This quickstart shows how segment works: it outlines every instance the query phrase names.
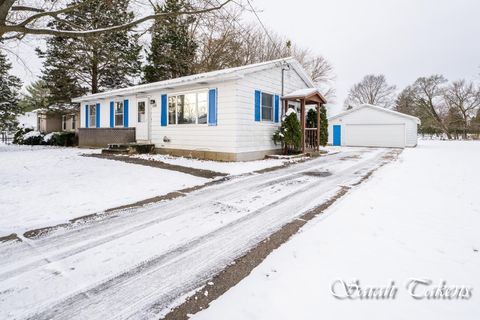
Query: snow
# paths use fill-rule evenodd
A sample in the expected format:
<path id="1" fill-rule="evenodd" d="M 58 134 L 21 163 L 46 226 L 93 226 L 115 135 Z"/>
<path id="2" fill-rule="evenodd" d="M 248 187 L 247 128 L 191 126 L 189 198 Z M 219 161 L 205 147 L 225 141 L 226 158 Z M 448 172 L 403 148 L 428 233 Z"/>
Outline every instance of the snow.
<path id="1" fill-rule="evenodd" d="M 371 178 L 302 229 L 300 233 L 270 255 L 247 277 L 203 311 L 194 316 L 194 320 L 240 319 L 370 319 L 480 319 L 480 232 L 480 198 L 478 193 L 480 142 L 420 141 L 418 148 L 404 150 L 398 161 L 379 170 Z M 387 286 L 393 280 L 398 288 L 396 299 L 384 300 L 337 300 L 330 292 L 332 283 L 337 280 L 349 281 L 358 280 L 361 286 Z M 406 282 L 411 278 L 432 280 L 433 285 L 416 290 L 418 295 L 441 285 L 444 280 L 448 286 L 462 286 L 473 288 L 473 297 L 468 300 L 414 300 L 406 289 Z"/>
<path id="2" fill-rule="evenodd" d="M 19 126 L 25 128 L 31 128 L 36 130 L 37 124 L 37 113 L 35 112 L 26 112 L 26 113 L 17 117 L 18 123 L 19 121 Z"/>
<path id="3" fill-rule="evenodd" d="M 27 230 L 59 224 L 74 218 L 168 193 L 172 191 L 205 183 L 209 180 L 173 171 L 93 158 L 81 157 L 83 153 L 99 152 L 94 150 L 72 148 L 38 147 L 7 145 L 0 145 L 0 237 L 15 232 L 21 234 Z"/>
<path id="4" fill-rule="evenodd" d="M 236 176 L 222 183 L 212 185 L 178 198 L 123 212 L 111 218 L 58 230 L 38 239 L 12 243 L 0 243 L 0 319 L 33 319 L 158 319 L 194 290 L 208 290 L 210 295 L 213 289 L 204 286 L 213 276 L 283 225 L 299 216 L 307 210 L 324 202 L 345 185 L 352 185 L 361 178 L 361 174 L 378 167 L 389 150 L 373 149 L 347 149 L 340 153 L 315 159 L 263 174 Z M 88 159 L 101 161 L 95 168 L 97 172 L 116 165 L 114 161 Z M 115 180 L 108 187 L 118 190 L 123 181 Z M 100 178 L 90 176 L 90 185 L 103 183 Z M 179 182 L 162 175 L 164 183 L 171 185 Z M 329 171 L 331 175 L 324 177 L 307 173 Z M 151 178 L 148 184 L 154 184 L 154 171 L 142 173 Z M 141 177 L 141 172 L 129 171 L 130 176 Z M 123 171 L 114 174 L 128 179 Z M 178 181 L 183 176 L 176 175 Z"/>
<path id="5" fill-rule="evenodd" d="M 158 155 L 160 154 L 152 155 L 146 154 L 144 155 L 136 155 L 135 157 L 153 161 L 159 161 L 171 164 L 188 167 L 199 169 L 209 170 L 232 175 L 237 175 L 249 173 L 263 169 L 281 166 L 285 164 L 298 161 L 303 159 L 282 160 L 278 159 L 270 159 L 241 162 L 224 162 L 201 160 L 191 158 L 177 157 L 166 155 Z"/>
<path id="6" fill-rule="evenodd" d="M 39 131 L 30 131 L 26 133 L 23 137 L 24 140 L 34 137 L 38 137 L 42 135 Z"/>

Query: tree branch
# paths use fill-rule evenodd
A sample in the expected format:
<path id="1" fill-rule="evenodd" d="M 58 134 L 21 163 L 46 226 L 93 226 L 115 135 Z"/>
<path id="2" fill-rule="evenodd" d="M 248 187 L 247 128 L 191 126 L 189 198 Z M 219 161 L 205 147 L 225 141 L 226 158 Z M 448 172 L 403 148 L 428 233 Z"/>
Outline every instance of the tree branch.
<path id="1" fill-rule="evenodd" d="M 27 26 L 27 24 L 46 16 L 54 17 L 57 15 L 68 12 L 79 6 L 84 4 L 84 3 L 68 7 L 54 11 L 44 12 L 40 12 L 15 25 L 0 25 L 0 36 L 7 33 L 12 33 L 12 32 L 24 34 L 44 35 L 73 37 L 87 37 L 109 32 L 113 32 L 121 30 L 129 29 L 142 23 L 151 20 L 156 20 L 172 16 L 189 15 L 193 15 L 206 13 L 221 9 L 234 0 L 225 0 L 225 1 L 214 7 L 174 13 L 158 13 L 145 16 L 124 24 L 110 27 L 86 31 L 72 30 L 62 30 L 46 28 L 32 28 Z"/>

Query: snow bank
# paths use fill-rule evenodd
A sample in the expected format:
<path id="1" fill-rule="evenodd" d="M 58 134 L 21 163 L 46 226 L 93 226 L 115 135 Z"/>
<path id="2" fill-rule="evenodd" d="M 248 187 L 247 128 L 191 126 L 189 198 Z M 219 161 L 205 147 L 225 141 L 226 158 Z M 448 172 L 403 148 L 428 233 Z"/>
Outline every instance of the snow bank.
<path id="1" fill-rule="evenodd" d="M 272 254 L 245 279 L 217 300 L 206 310 L 192 317 L 197 320 L 235 319 L 358 319 L 416 319 L 480 319 L 480 272 L 480 199 L 478 195 L 480 142 L 450 142 L 420 141 L 418 148 L 405 150 L 397 162 L 381 169 L 368 181 L 306 226 L 299 234 Z M 445 280 L 448 286 L 466 286 L 474 288 L 471 300 L 415 300 L 406 292 L 405 283 L 412 278 L 433 280 L 432 289 Z M 337 300 L 330 292 L 332 283 L 336 280 L 352 281 L 357 278 L 363 286 L 386 286 L 393 280 L 399 291 L 395 300 Z"/>

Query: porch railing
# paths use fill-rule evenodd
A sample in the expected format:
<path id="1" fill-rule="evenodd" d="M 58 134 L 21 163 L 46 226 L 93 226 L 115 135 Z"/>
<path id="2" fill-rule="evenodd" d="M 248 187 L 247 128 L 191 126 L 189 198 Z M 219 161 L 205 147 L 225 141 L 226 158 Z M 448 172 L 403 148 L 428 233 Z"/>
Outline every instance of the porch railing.
<path id="1" fill-rule="evenodd" d="M 318 146 L 318 141 L 317 128 L 305 128 L 305 149 L 308 150 L 317 150 Z"/>

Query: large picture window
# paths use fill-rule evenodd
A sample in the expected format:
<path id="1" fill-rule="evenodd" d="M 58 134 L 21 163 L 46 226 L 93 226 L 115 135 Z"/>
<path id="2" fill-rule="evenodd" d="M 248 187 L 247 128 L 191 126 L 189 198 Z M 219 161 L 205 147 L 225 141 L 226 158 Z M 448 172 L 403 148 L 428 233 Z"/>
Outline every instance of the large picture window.
<path id="1" fill-rule="evenodd" d="M 208 96 L 208 92 L 206 91 L 199 92 L 168 96 L 168 114 L 169 124 L 207 124 Z"/>
<path id="2" fill-rule="evenodd" d="M 114 116 L 115 121 L 115 125 L 116 127 L 123 126 L 124 124 L 124 106 L 123 102 L 119 101 L 117 102 L 115 102 L 115 118 Z"/>
<path id="3" fill-rule="evenodd" d="M 261 103 L 261 117 L 262 121 L 273 121 L 273 100 L 274 96 L 271 94 L 266 93 L 262 92 Z"/>
<path id="4" fill-rule="evenodd" d="M 89 105 L 89 127 L 91 128 L 95 128 L 96 126 L 96 106 L 94 103 L 93 105 Z"/>

